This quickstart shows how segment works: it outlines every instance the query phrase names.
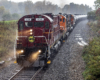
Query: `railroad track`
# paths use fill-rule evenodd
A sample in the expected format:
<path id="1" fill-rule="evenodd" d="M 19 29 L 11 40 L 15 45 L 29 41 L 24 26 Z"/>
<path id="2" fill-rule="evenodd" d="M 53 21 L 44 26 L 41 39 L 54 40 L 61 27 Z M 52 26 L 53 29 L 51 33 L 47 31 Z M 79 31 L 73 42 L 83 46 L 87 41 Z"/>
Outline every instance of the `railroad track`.
<path id="1" fill-rule="evenodd" d="M 35 80 L 37 77 L 37 76 L 39 73 L 43 68 L 43 67 L 38 68 L 38 69 L 31 67 L 27 68 L 21 68 L 17 73 L 12 76 L 9 80 Z M 36 77 L 36 78 L 35 79 L 35 77 Z M 38 77 L 38 78 L 39 78 L 40 77 Z"/>

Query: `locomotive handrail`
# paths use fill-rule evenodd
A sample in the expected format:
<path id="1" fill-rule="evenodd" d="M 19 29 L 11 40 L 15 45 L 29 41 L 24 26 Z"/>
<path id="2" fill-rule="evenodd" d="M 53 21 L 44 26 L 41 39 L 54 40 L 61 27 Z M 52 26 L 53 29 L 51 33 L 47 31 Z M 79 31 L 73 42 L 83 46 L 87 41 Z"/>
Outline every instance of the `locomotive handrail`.
<path id="1" fill-rule="evenodd" d="M 44 37 L 45 39 L 47 44 L 48 46 L 48 44 L 47 40 L 45 36 L 33 36 L 36 37 L 41 37 L 39 38 Z"/>
<path id="2" fill-rule="evenodd" d="M 28 37 L 26 36 L 16 36 L 19 37 Z"/>
<path id="3" fill-rule="evenodd" d="M 49 41 L 50 31 L 51 29 L 49 29 L 48 39 Z"/>

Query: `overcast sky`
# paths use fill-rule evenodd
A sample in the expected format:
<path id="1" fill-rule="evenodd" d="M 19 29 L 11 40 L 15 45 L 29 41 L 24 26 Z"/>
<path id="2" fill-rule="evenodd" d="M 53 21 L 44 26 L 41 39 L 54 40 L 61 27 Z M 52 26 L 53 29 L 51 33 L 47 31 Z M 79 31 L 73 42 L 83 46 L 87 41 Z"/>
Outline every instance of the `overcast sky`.
<path id="1" fill-rule="evenodd" d="M 86 4 L 93 8 L 94 8 L 93 4 L 94 6 L 94 1 L 96 0 L 47 0 L 45 1 L 49 1 L 53 3 L 53 4 L 57 4 L 58 6 L 62 7 L 66 4 L 68 4 L 72 2 L 76 4 Z M 10 0 L 8 1 L 21 2 L 26 1 L 28 0 Z M 34 2 L 33 3 L 37 2 L 38 1 L 44 1 L 42 0 L 30 0 Z"/>

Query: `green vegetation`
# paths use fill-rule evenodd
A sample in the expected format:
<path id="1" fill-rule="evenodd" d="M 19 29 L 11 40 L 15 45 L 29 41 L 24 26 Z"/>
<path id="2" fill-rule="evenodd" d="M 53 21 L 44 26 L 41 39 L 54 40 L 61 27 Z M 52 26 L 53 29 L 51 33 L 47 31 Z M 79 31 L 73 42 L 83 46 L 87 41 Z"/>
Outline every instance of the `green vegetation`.
<path id="1" fill-rule="evenodd" d="M 12 50 L 13 50 L 14 46 L 14 42 L 16 37 L 17 23 L 17 21 L 6 21 L 4 22 L 0 22 L 0 57 L 2 57 L 6 55 Z"/>
<path id="2" fill-rule="evenodd" d="M 96 13 L 95 9 L 94 11 L 91 11 L 87 13 L 87 19 L 92 20 L 90 19 L 95 20 L 96 18 L 95 11 Z"/>
<path id="3" fill-rule="evenodd" d="M 18 20 L 12 20 L 8 21 L 0 21 L 1 24 L 10 24 L 14 22 L 15 23 L 17 23 Z"/>
<path id="4" fill-rule="evenodd" d="M 83 58 L 86 64 L 86 68 L 84 72 L 83 73 L 84 79 L 87 80 L 100 80 L 100 0 L 96 0 L 95 3 L 95 7 L 97 10 L 89 12 L 88 12 L 87 16 L 88 14 L 88 18 L 89 20 L 88 25 L 89 25 L 93 32 L 93 36 L 95 34 L 97 35 L 90 41 L 88 46 L 84 47 L 83 54 Z"/>
<path id="5" fill-rule="evenodd" d="M 83 75 L 85 79 L 86 80 L 100 80 L 100 37 L 96 38 L 93 39 L 93 40 L 89 42 L 89 46 L 86 46 L 84 49 L 83 54 L 84 52 L 83 57 L 86 63 L 86 69 L 83 73 Z"/>
<path id="6" fill-rule="evenodd" d="M 0 6 L 0 20 L 18 20 L 20 18 L 20 14 L 16 13 L 12 13 L 12 14 L 8 11 L 10 10 L 7 10 L 4 6 Z"/>
<path id="7" fill-rule="evenodd" d="M 84 47 L 83 54 L 83 58 L 86 64 L 86 68 L 84 72 L 83 73 L 84 79 L 87 80 L 100 80 L 100 16 L 99 12 L 100 14 L 100 9 L 97 9 L 99 10 L 89 12 L 88 15 L 89 22 L 88 23 L 89 27 L 92 29 L 93 33 L 94 37 L 93 35 L 94 38 L 90 41 L 88 46 Z M 100 0 L 96 0 L 96 1 L 100 1 Z"/>

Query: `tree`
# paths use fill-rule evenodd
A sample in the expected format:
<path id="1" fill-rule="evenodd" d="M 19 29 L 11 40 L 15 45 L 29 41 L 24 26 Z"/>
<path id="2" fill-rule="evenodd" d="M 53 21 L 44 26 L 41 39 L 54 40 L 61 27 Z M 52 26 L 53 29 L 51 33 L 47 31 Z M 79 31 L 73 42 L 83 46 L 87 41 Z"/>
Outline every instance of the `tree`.
<path id="1" fill-rule="evenodd" d="M 0 16 L 1 16 L 5 13 L 5 9 L 4 6 L 1 6 L 0 9 Z"/>
<path id="2" fill-rule="evenodd" d="M 25 14 L 32 14 L 33 12 L 33 2 L 31 1 L 26 1 L 25 3 L 24 1 L 25 9 Z"/>
<path id="3" fill-rule="evenodd" d="M 24 14 L 25 10 L 24 12 L 25 6 L 23 2 L 19 2 L 18 5 L 18 7 L 19 13 Z"/>
<path id="4" fill-rule="evenodd" d="M 2 16 L 3 20 L 11 20 L 12 18 L 12 17 L 10 13 L 6 13 Z"/>
<path id="5" fill-rule="evenodd" d="M 97 0 L 94 2 L 95 6 L 96 9 L 100 8 L 100 0 Z"/>
<path id="6" fill-rule="evenodd" d="M 15 13 L 13 14 L 12 15 L 12 19 L 15 20 L 19 19 L 19 14 Z"/>
<path id="7" fill-rule="evenodd" d="M 87 18 L 90 20 L 95 20 L 96 16 L 95 15 L 95 11 L 92 11 L 87 13 Z"/>

